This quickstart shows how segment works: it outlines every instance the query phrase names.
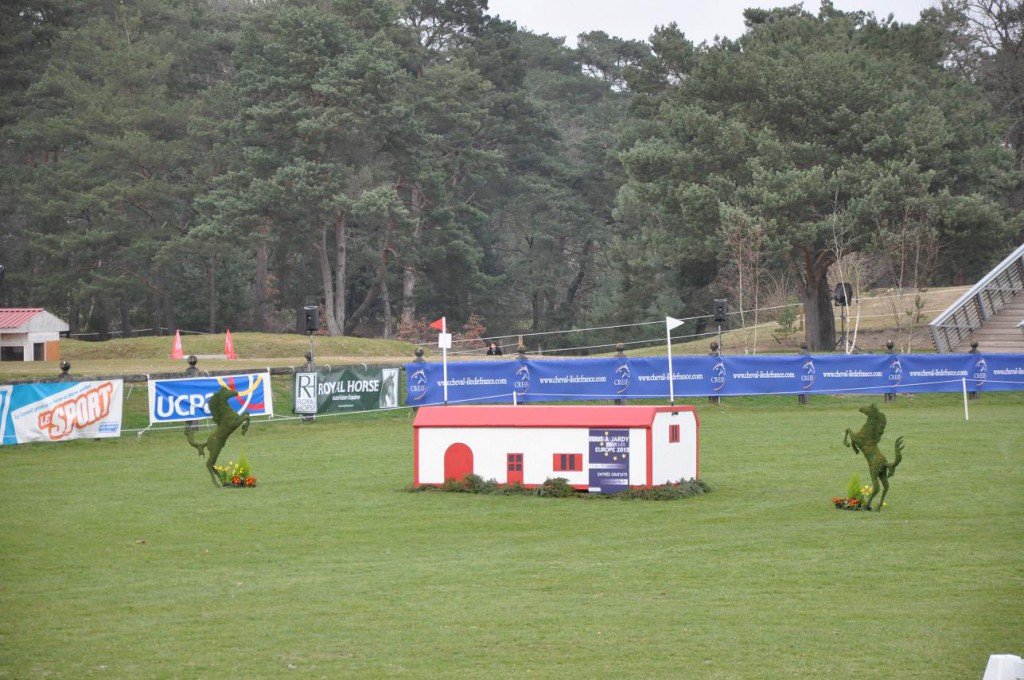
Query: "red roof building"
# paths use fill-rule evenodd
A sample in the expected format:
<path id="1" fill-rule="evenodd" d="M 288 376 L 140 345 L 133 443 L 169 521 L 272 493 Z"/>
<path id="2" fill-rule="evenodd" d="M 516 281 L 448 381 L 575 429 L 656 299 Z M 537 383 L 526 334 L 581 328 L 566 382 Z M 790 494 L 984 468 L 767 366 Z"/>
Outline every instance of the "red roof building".
<path id="1" fill-rule="evenodd" d="M 505 484 L 520 484 L 531 487 L 543 484 L 547 479 L 562 477 L 575 488 L 600 493 L 613 493 L 628 487 L 664 485 L 698 477 L 698 420 L 693 406 L 647 406 L 637 405 L 603 406 L 569 405 L 562 406 L 450 405 L 419 408 L 414 421 L 414 485 L 439 485 L 450 479 L 459 480 L 471 473 Z"/>
<path id="2" fill-rule="evenodd" d="M 61 334 L 69 332 L 69 325 L 57 317 L 41 308 L 1 308 L 0 313 L 0 361 L 56 361 L 60 359 L 59 341 Z"/>

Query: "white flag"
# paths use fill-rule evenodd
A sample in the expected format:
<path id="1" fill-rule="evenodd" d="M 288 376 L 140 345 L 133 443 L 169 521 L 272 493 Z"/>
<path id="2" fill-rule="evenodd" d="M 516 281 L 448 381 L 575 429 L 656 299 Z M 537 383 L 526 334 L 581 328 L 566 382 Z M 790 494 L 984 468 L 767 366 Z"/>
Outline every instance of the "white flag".
<path id="1" fill-rule="evenodd" d="M 684 324 L 684 321 L 667 316 L 666 317 L 666 322 L 667 330 L 670 331 Z"/>

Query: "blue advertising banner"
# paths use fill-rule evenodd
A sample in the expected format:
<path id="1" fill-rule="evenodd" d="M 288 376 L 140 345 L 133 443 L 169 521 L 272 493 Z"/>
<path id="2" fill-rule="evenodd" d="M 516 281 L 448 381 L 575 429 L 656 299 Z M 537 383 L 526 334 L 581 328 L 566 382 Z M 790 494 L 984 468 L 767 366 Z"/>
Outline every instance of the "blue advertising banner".
<path id="1" fill-rule="evenodd" d="M 53 442 L 81 438 L 120 437 L 123 405 L 123 380 L 116 380 L 28 384 L 0 386 L 0 445 L 10 445 L 29 442 Z"/>
<path id="2" fill-rule="evenodd" d="M 811 355 L 689 356 L 673 357 L 673 390 L 676 397 L 741 396 L 779 394 L 811 394 L 924 392 L 979 391 L 1024 391 L 1024 354 L 880 354 L 876 355 Z M 476 361 L 448 363 L 448 398 L 451 403 L 518 402 L 669 398 L 668 357 L 586 359 Z M 426 362 L 407 364 L 407 405 L 443 404 L 442 365 Z"/>
<path id="3" fill-rule="evenodd" d="M 210 396 L 224 387 L 237 391 L 239 395 L 228 402 L 239 413 L 247 412 L 252 415 L 273 415 L 272 397 L 269 372 L 226 376 L 156 380 L 149 381 L 149 414 L 150 424 L 197 420 L 211 417 L 206 403 Z"/>

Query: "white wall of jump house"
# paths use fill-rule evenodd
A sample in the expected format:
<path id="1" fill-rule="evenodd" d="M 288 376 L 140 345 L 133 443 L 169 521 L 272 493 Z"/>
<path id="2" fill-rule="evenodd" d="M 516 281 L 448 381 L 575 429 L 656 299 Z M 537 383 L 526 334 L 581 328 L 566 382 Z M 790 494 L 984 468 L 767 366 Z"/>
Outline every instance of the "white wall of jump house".
<path id="1" fill-rule="evenodd" d="M 0 308 L 0 361 L 58 361 L 60 357 L 60 337 L 69 332 L 69 325 L 61 319 L 41 308 Z"/>

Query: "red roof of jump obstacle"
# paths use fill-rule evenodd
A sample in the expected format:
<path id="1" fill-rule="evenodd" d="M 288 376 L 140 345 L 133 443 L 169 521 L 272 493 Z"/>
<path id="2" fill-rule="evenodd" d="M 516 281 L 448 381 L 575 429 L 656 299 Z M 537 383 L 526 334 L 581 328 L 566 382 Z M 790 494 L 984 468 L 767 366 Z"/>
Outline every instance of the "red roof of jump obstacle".
<path id="1" fill-rule="evenodd" d="M 639 405 L 597 406 L 484 405 L 467 406 L 462 405 L 420 407 L 413 423 L 414 427 L 588 427 L 633 428 L 650 426 L 657 412 L 694 412 L 694 407 L 689 405 L 671 406 L 643 406 Z"/>
<path id="2" fill-rule="evenodd" d="M 0 310 L 0 329 L 16 329 L 27 323 L 36 315 L 44 311 L 42 308 L 5 308 Z"/>

